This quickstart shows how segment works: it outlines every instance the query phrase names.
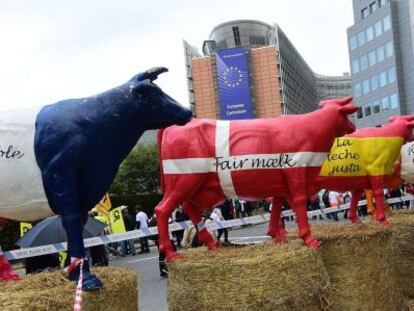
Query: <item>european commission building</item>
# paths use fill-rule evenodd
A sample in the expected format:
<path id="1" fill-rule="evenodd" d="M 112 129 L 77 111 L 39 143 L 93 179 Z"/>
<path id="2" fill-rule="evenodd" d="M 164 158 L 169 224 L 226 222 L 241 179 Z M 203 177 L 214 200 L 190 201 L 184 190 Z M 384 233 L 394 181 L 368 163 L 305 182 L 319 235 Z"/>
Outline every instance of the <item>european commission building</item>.
<path id="1" fill-rule="evenodd" d="M 193 110 L 198 117 L 221 119 L 244 119 L 273 117 L 283 114 L 296 114 L 314 111 L 321 100 L 332 98 L 343 97 L 351 95 L 351 83 L 349 75 L 337 76 L 325 76 L 315 73 L 308 65 L 278 25 L 269 25 L 260 21 L 244 20 L 237 20 L 224 23 L 217 26 L 213 29 L 208 40 L 204 41 L 201 55 L 196 48 L 184 41 L 184 46 L 189 98 Z"/>

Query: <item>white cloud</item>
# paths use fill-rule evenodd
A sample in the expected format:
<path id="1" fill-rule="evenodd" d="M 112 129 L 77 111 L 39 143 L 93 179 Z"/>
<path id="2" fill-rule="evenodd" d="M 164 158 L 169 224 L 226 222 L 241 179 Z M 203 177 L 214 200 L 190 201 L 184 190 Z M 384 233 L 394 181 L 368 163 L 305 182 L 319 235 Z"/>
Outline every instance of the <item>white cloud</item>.
<path id="1" fill-rule="evenodd" d="M 160 86 L 173 97 L 186 104 L 187 96 L 182 39 L 200 47 L 203 40 L 207 39 L 213 27 L 222 22 L 237 19 L 255 19 L 271 24 L 275 22 L 279 24 L 314 71 L 323 74 L 340 74 L 349 70 L 346 37 L 346 28 L 352 25 L 352 12 L 351 1 L 307 0 L 217 1 L 154 0 L 149 2 L 127 0 L 113 1 L 107 0 L 75 1 L 53 0 L 26 1 L 0 0 L 0 110 L 48 104 L 62 99 L 93 95 L 124 82 L 136 73 L 151 67 L 163 65 L 171 70 L 159 79 Z"/>

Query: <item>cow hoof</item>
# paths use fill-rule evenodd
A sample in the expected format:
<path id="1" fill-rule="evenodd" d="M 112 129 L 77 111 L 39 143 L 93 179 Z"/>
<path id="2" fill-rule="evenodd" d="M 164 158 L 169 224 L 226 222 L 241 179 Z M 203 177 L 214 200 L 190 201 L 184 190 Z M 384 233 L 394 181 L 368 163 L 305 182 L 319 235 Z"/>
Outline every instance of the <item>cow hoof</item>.
<path id="1" fill-rule="evenodd" d="M 21 277 L 19 275 L 12 271 L 6 271 L 0 274 L 0 280 L 3 281 L 17 281 L 21 280 Z"/>
<path id="2" fill-rule="evenodd" d="M 83 278 L 82 285 L 82 290 L 87 291 L 95 291 L 100 289 L 103 288 L 103 283 L 101 282 L 99 278 L 98 279 L 95 275 L 88 273 L 86 273 Z"/>
<path id="3" fill-rule="evenodd" d="M 321 244 L 322 243 L 311 236 L 309 237 L 304 240 L 304 244 L 309 247 L 312 248 L 319 248 Z"/>
<path id="4" fill-rule="evenodd" d="M 278 244 L 286 244 L 288 243 L 288 239 L 285 237 L 275 237 L 274 240 L 275 243 Z"/>
<path id="5" fill-rule="evenodd" d="M 166 255 L 166 261 L 169 262 L 174 262 L 178 260 L 183 259 L 184 256 L 181 254 L 175 252 L 171 252 Z"/>
<path id="6" fill-rule="evenodd" d="M 279 229 L 279 232 L 275 234 L 274 239 L 277 244 L 284 244 L 288 243 L 287 235 L 287 231 L 284 229 Z"/>
<path id="7" fill-rule="evenodd" d="M 388 229 L 392 229 L 393 225 L 392 224 L 389 220 L 385 219 L 379 222 L 381 223 Z"/>
<path id="8" fill-rule="evenodd" d="M 276 230 L 274 229 L 269 229 L 267 232 L 267 236 L 271 236 L 269 237 L 274 238 L 276 237 Z"/>
<path id="9" fill-rule="evenodd" d="M 21 279 L 19 275 L 14 272 L 11 264 L 9 263 L 4 255 L 0 255 L 0 280 L 3 281 L 17 281 Z"/>
<path id="10" fill-rule="evenodd" d="M 214 250 L 219 248 L 220 247 L 220 243 L 216 240 L 213 241 L 207 244 L 209 250 Z"/>
<path id="11" fill-rule="evenodd" d="M 353 218 L 351 219 L 350 219 L 352 223 L 356 225 L 360 225 L 364 223 L 360 220 L 362 219 L 357 218 Z"/>

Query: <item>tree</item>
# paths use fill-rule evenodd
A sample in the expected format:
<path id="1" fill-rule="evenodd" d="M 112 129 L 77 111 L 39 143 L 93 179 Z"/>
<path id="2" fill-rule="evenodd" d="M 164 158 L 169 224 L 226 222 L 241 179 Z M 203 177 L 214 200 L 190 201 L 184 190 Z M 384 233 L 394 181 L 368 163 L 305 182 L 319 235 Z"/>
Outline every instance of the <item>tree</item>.
<path id="1" fill-rule="evenodd" d="M 159 193 L 160 189 L 159 164 L 159 159 L 157 145 L 150 144 L 152 145 L 137 145 L 122 163 L 115 179 L 110 189 L 110 193 L 118 195 L 133 194 L 142 194 Z"/>

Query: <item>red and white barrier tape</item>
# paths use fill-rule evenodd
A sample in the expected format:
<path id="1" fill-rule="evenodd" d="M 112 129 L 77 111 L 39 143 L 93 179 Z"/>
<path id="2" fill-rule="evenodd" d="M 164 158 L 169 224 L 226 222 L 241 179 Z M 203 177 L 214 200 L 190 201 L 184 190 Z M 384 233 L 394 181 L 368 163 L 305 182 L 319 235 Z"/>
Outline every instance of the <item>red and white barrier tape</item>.
<path id="1" fill-rule="evenodd" d="M 79 278 L 76 289 L 75 298 L 75 302 L 73 311 L 81 311 L 82 295 L 82 288 L 83 274 L 83 270 L 84 258 L 80 259 L 80 271 Z"/>
<path id="2" fill-rule="evenodd" d="M 75 300 L 73 311 L 81 311 L 82 295 L 83 272 L 83 270 L 84 258 L 75 258 L 74 260 L 65 270 L 68 274 L 80 264 L 80 272 L 78 282 L 76 287 Z"/>

